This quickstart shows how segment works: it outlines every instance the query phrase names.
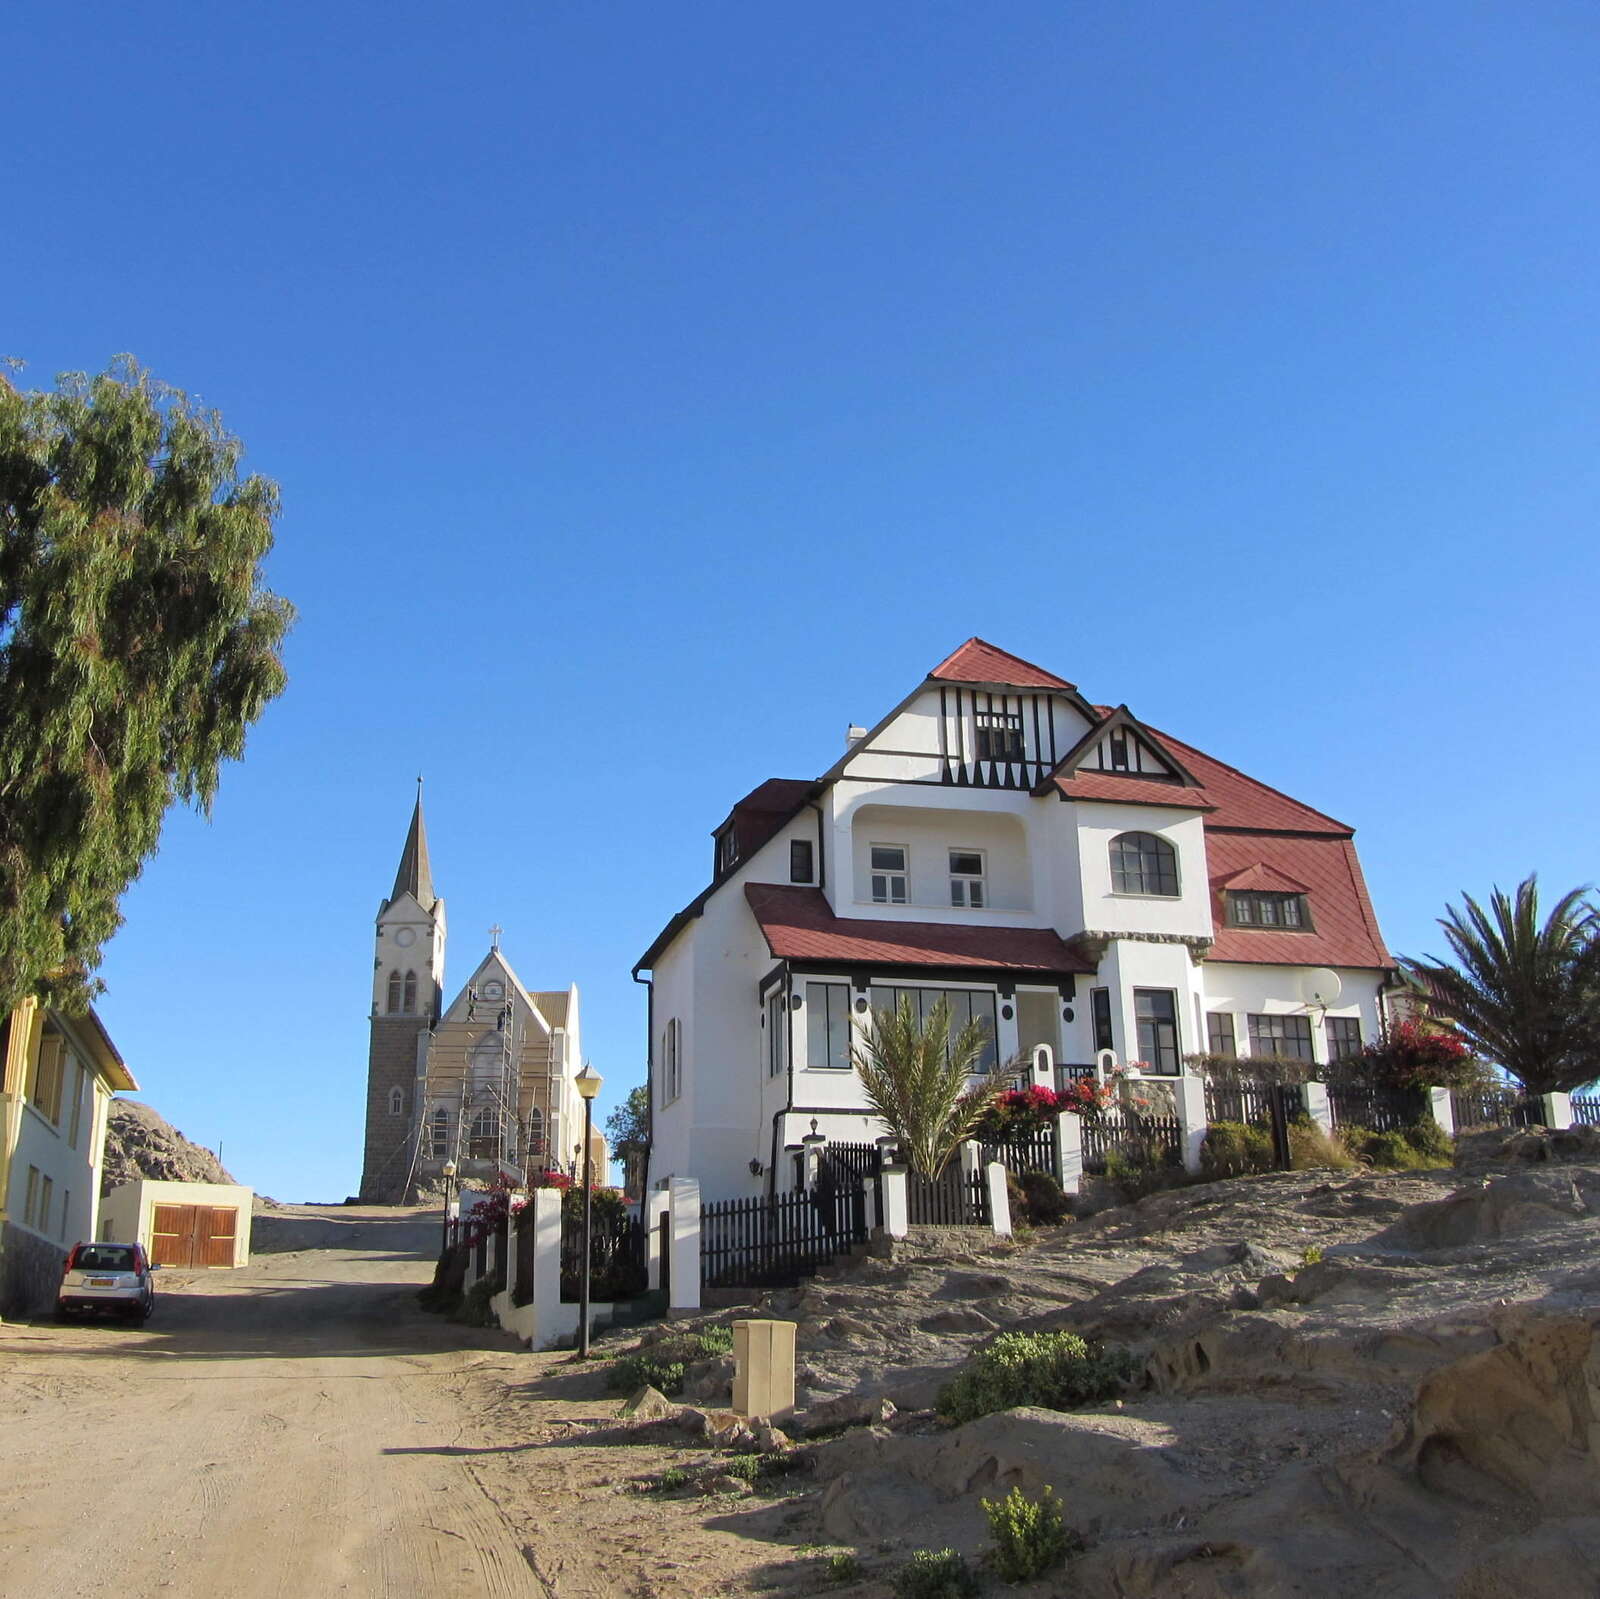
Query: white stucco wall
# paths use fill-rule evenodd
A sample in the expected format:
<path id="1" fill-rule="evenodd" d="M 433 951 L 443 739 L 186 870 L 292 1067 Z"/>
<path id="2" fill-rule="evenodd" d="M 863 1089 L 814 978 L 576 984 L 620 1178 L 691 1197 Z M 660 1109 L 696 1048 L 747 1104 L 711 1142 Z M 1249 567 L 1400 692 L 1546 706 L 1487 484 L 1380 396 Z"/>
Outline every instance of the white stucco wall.
<path id="1" fill-rule="evenodd" d="M 1212 924 L 1203 821 L 1200 813 L 1150 807 L 1080 801 L 1061 808 L 1076 815 L 1077 848 L 1080 861 L 1085 925 L 1092 930 L 1171 933 L 1210 937 Z M 1164 839 L 1176 850 L 1180 893 L 1175 897 L 1120 894 L 1113 889 L 1109 846 L 1118 835 L 1127 832 L 1147 832 Z"/>
<path id="2" fill-rule="evenodd" d="M 1250 1053 L 1247 1015 L 1308 1015 L 1312 1022 L 1313 1047 L 1318 1062 L 1327 1062 L 1328 1056 L 1322 1013 L 1309 1010 L 1300 996 L 1300 984 L 1307 968 L 1210 962 L 1203 967 L 1205 1010 L 1233 1013 L 1237 1048 L 1241 1055 Z M 1342 985 L 1340 1001 L 1326 1010 L 1326 1016 L 1359 1018 L 1363 1044 L 1376 1041 L 1380 1034 L 1379 994 L 1382 974 L 1369 970 L 1337 969 Z"/>
<path id="3" fill-rule="evenodd" d="M 12 1225 L 66 1247 L 94 1238 L 99 1206 L 100 1168 L 110 1091 L 67 1037 L 60 1121 L 53 1122 L 25 1098 L 19 1108 L 18 1134 L 11 1165 L 5 1216 Z M 30 1168 L 51 1183 L 49 1213 L 28 1224 L 26 1207 Z"/>
<path id="4" fill-rule="evenodd" d="M 389 972 L 415 970 L 418 979 L 416 1014 L 432 1015 L 444 982 L 446 930 L 443 900 L 436 902 L 434 914 L 427 913 L 408 892 L 391 902 L 377 920 L 372 1002 L 374 1015 L 390 1014 L 387 1003 Z"/>

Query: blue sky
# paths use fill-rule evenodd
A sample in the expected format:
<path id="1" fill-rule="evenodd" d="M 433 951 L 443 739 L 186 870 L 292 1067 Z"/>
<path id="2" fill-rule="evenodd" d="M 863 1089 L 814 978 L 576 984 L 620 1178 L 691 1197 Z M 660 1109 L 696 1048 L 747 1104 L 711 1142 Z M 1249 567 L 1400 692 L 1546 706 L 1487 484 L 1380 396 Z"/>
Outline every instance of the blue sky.
<path id="1" fill-rule="evenodd" d="M 293 681 L 226 778 L 211 822 L 175 814 L 107 955 L 102 1013 L 154 1104 L 255 1186 L 285 1199 L 338 1198 L 357 1185 L 372 917 L 391 880 L 420 769 L 458 984 L 503 922 L 507 954 L 531 986 L 581 985 L 587 1048 L 611 1093 L 643 1078 L 644 1008 L 628 967 L 708 873 L 710 827 L 765 776 L 812 776 L 961 640 L 979 633 L 1351 823 L 1391 947 L 1434 950 L 1443 903 L 1538 870 L 1553 891 L 1594 877 L 1597 403 L 1600 22 L 1583 3 L 1236 5 L 416 5 L 76 8 L 24 1 L 0 19 L 9 112 L 0 343 L 35 385 L 125 352 L 217 406 L 285 497 L 270 580 L 302 613 L 287 653 Z"/>

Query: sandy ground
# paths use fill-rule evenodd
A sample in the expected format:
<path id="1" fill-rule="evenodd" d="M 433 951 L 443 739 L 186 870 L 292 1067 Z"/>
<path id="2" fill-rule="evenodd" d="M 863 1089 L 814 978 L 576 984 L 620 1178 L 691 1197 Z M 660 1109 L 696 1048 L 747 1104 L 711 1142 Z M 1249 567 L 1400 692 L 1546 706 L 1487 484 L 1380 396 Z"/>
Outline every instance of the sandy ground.
<path id="1" fill-rule="evenodd" d="M 669 1465 L 706 1462 L 707 1452 L 677 1438 L 624 1445 L 594 1435 L 620 1408 L 597 1367 L 576 1368 L 567 1354 L 529 1355 L 501 1332 L 474 1330 L 419 1311 L 414 1291 L 431 1276 L 438 1221 L 426 1212 L 345 1207 L 285 1207 L 257 1220 L 264 1251 L 242 1272 L 161 1273 L 157 1315 L 141 1329 L 112 1324 L 0 1324 L 0 1599 L 63 1599 L 115 1593 L 128 1599 L 453 1599 L 638 1599 L 743 1592 L 749 1579 L 769 1588 L 812 1588 L 816 1561 L 795 1534 L 802 1507 L 790 1499 L 670 1499 L 636 1490 Z"/>

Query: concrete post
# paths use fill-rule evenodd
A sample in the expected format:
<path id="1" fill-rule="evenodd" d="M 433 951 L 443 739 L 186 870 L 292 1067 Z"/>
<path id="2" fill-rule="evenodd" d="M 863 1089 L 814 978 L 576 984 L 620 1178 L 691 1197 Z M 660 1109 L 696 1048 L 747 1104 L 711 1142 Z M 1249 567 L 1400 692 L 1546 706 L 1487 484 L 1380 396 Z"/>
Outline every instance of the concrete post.
<path id="1" fill-rule="evenodd" d="M 976 1141 L 971 1139 L 961 1142 L 960 1155 L 963 1178 L 970 1184 L 978 1175 L 981 1165 L 981 1147 Z"/>
<path id="2" fill-rule="evenodd" d="M 740 1320 L 733 1323 L 735 1369 L 732 1408 L 737 1414 L 777 1421 L 792 1415 L 795 1401 L 795 1361 L 796 1323 L 776 1320 Z"/>
<path id="3" fill-rule="evenodd" d="M 1455 1137 L 1455 1124 L 1451 1089 L 1439 1087 L 1430 1087 L 1426 1091 L 1430 1112 L 1433 1119 L 1447 1136 Z"/>
<path id="4" fill-rule="evenodd" d="M 1317 1128 L 1326 1135 L 1331 1136 L 1334 1131 L 1334 1121 L 1327 1084 L 1308 1080 L 1303 1086 L 1304 1099 L 1308 1116 Z"/>
<path id="5" fill-rule="evenodd" d="M 660 1217 L 670 1210 L 670 1195 L 664 1188 L 647 1192 L 641 1206 L 641 1215 L 646 1227 L 647 1245 L 647 1286 L 652 1292 L 661 1288 L 661 1254 Z"/>
<path id="6" fill-rule="evenodd" d="M 699 1309 L 701 1302 L 700 1214 L 701 1210 L 700 1186 L 696 1179 L 673 1178 L 671 1183 L 670 1196 L 672 1245 L 670 1309 Z"/>
<path id="7" fill-rule="evenodd" d="M 532 1302 L 539 1307 L 539 1319 L 546 1322 L 559 1313 L 560 1301 L 562 1192 L 551 1187 L 532 1191 L 529 1204 L 533 1207 L 534 1250 Z"/>
<path id="8" fill-rule="evenodd" d="M 1045 1087 L 1053 1089 L 1057 1087 L 1056 1078 L 1056 1068 L 1052 1050 L 1048 1044 L 1040 1044 L 1035 1047 L 1032 1053 L 1032 1085 Z"/>
<path id="9" fill-rule="evenodd" d="M 1062 1112 L 1056 1117 L 1055 1132 L 1057 1163 L 1061 1186 L 1065 1193 L 1074 1194 L 1080 1192 L 1084 1172 L 1081 1116 L 1072 1112 Z"/>
<path id="10" fill-rule="evenodd" d="M 901 1166 L 885 1166 L 882 1170 L 884 1226 L 890 1238 L 906 1238 L 909 1227 L 908 1168 Z"/>
<path id="11" fill-rule="evenodd" d="M 822 1151 L 826 1141 L 819 1135 L 808 1135 L 802 1139 L 802 1186 L 808 1192 L 814 1190 L 818 1184 Z"/>
<path id="12" fill-rule="evenodd" d="M 520 1252 L 517 1247 L 519 1211 L 508 1210 L 506 1241 L 505 1279 L 505 1291 L 508 1296 L 515 1296 L 518 1280 L 518 1268 Z"/>
<path id="13" fill-rule="evenodd" d="M 991 1216 L 992 1229 L 997 1236 L 1012 1237 L 1012 1229 L 1006 1168 L 999 1162 L 989 1162 L 985 1168 Z"/>
<path id="14" fill-rule="evenodd" d="M 1181 1150 L 1184 1169 L 1190 1173 L 1198 1173 L 1202 1168 L 1202 1147 L 1208 1127 L 1204 1081 L 1202 1077 L 1186 1074 L 1176 1080 L 1173 1087 L 1181 1129 Z"/>
<path id="15" fill-rule="evenodd" d="M 1544 1125 L 1551 1130 L 1567 1130 L 1573 1125 L 1569 1093 L 1557 1092 L 1540 1096 Z"/>

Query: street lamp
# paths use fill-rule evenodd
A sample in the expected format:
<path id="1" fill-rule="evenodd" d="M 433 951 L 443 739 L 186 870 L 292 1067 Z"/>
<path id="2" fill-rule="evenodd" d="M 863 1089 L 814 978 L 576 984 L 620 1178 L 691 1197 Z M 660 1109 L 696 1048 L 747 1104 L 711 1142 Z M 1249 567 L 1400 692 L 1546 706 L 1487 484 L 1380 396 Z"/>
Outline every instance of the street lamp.
<path id="1" fill-rule="evenodd" d="M 444 1179 L 444 1212 L 441 1243 L 441 1255 L 449 1246 L 450 1204 L 451 1187 L 457 1171 L 455 1160 L 447 1160 L 442 1167 L 442 1175 Z"/>
<path id="2" fill-rule="evenodd" d="M 575 1080 L 575 1086 L 583 1101 L 584 1109 L 583 1161 L 582 1168 L 583 1196 L 581 1247 L 580 1310 L 577 1355 L 580 1360 L 588 1357 L 590 1345 L 590 1277 L 591 1273 L 592 1165 L 592 1125 L 593 1103 L 602 1085 L 602 1080 L 587 1061 Z"/>

